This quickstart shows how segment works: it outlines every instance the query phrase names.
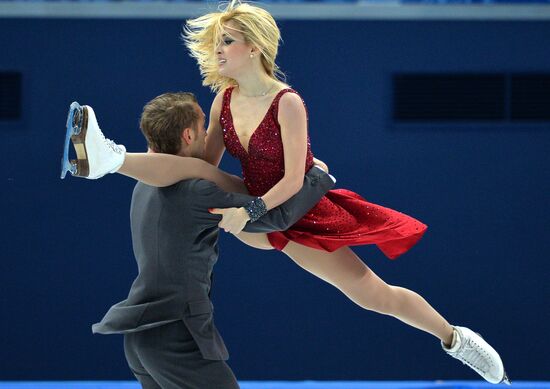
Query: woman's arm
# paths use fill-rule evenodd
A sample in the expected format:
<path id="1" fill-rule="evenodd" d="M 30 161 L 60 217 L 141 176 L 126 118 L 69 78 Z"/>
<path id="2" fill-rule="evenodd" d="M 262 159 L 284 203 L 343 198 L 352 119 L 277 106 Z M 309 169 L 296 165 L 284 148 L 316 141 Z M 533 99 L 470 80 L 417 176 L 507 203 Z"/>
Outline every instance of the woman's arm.
<path id="1" fill-rule="evenodd" d="M 285 170 L 285 174 L 282 179 L 267 192 L 262 198 L 268 211 L 283 203 L 294 195 L 299 192 L 303 185 L 307 147 L 307 117 L 304 105 L 301 99 L 298 95 L 291 93 L 283 95 L 279 103 L 279 113 L 278 118 L 281 128 L 281 135 L 284 153 Z M 223 218 L 219 225 L 226 231 L 235 234 L 241 232 L 245 225 L 250 219 L 245 209 L 241 208 L 231 208 L 223 212 Z"/>
<path id="2" fill-rule="evenodd" d="M 281 135 L 284 153 L 285 173 L 282 179 L 267 192 L 262 198 L 265 203 L 268 210 L 272 209 L 283 203 L 297 193 L 302 187 L 304 178 L 307 149 L 307 116 L 305 108 L 301 99 L 297 94 L 291 93 L 286 93 L 280 98 L 278 119 L 281 127 Z"/>
<path id="3" fill-rule="evenodd" d="M 205 152 L 204 159 L 214 166 L 218 167 L 225 150 L 225 146 L 223 138 L 223 134 L 220 122 L 220 117 L 224 90 L 217 94 L 211 106 L 209 121 L 207 132 Z"/>

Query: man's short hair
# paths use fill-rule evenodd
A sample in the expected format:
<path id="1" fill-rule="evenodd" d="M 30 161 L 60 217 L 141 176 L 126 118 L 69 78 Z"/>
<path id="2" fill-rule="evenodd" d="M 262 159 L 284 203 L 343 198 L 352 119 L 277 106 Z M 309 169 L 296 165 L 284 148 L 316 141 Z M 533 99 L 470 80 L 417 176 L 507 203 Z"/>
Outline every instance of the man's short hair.
<path id="1" fill-rule="evenodd" d="M 199 116 L 196 109 L 197 100 L 194 95 L 188 92 L 178 92 L 176 93 L 165 93 L 155 98 L 146 104 L 143 110 L 140 121 L 140 128 L 147 141 L 148 147 L 157 153 L 177 154 L 181 148 L 181 133 L 186 128 L 191 128 L 196 132 Z"/>

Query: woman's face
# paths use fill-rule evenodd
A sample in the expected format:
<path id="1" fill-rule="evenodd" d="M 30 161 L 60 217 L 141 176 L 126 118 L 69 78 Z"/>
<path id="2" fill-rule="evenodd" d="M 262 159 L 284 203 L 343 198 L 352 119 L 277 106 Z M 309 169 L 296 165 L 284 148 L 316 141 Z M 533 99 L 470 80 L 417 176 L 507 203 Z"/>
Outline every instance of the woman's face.
<path id="1" fill-rule="evenodd" d="M 238 27 L 233 21 L 229 21 L 224 24 L 224 31 L 222 35 L 220 43 L 216 47 L 216 52 L 218 63 L 219 74 L 223 76 L 235 79 L 239 77 L 240 74 L 247 71 L 252 64 L 250 56 L 253 52 L 253 47 L 245 41 L 244 35 L 238 31 Z"/>

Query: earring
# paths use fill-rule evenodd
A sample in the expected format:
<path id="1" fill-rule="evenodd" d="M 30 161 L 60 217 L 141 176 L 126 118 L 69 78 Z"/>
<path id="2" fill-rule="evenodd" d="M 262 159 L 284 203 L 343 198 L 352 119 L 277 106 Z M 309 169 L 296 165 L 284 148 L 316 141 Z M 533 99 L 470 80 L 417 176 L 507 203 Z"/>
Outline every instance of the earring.
<path id="1" fill-rule="evenodd" d="M 253 58 L 255 56 L 252 54 L 250 54 L 250 58 Z"/>

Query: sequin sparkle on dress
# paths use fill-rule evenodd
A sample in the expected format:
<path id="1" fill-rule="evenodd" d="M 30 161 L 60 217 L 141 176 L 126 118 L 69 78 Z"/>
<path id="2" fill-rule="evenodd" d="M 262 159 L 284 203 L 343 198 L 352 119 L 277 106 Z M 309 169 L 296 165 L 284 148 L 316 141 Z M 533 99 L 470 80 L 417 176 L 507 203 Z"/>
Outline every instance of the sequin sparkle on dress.
<path id="1" fill-rule="evenodd" d="M 344 189 L 330 190 L 325 197 L 299 221 L 286 231 L 269 233 L 268 238 L 274 248 L 282 250 L 290 240 L 309 247 L 331 252 L 343 246 L 374 244 L 390 259 L 394 259 L 407 251 L 420 239 L 427 229 L 426 225 L 411 217 L 397 211 L 368 202 L 356 193 Z M 256 196 L 264 196 L 284 175 L 284 152 L 278 120 L 279 99 L 286 93 L 298 93 L 289 88 L 278 91 L 262 121 L 251 135 L 247 151 L 243 146 L 234 127 L 230 104 L 233 87 L 228 87 L 224 93 L 220 118 L 224 142 L 229 153 L 240 160 L 244 182 L 250 194 Z M 304 175 L 313 165 L 313 157 L 308 136 L 307 154 Z"/>

